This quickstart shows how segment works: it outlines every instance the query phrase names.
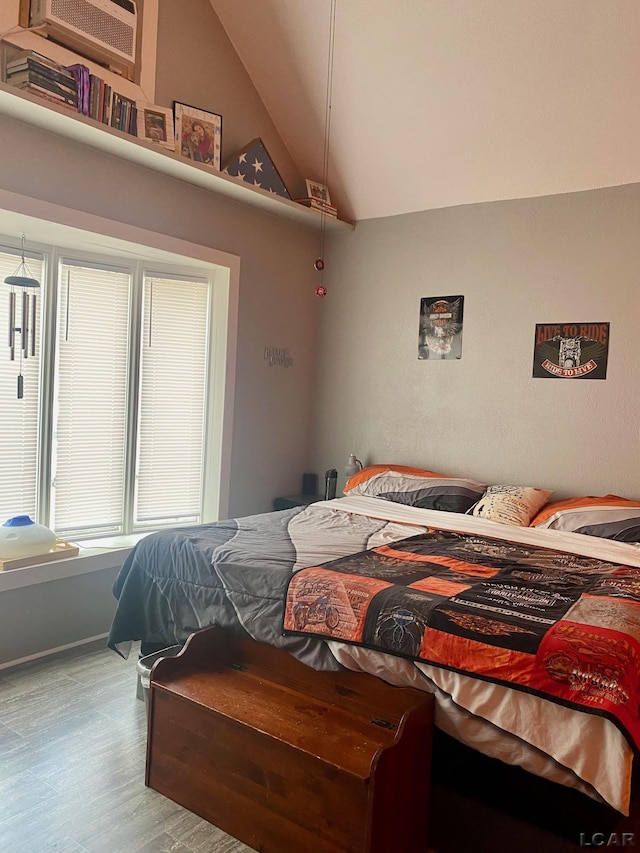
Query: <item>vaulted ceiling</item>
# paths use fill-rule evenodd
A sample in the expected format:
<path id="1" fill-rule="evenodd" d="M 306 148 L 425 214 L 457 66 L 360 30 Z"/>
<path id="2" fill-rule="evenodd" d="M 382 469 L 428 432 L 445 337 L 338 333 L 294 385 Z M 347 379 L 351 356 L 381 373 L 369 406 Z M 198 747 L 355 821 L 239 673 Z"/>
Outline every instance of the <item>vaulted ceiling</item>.
<path id="1" fill-rule="evenodd" d="M 483 201 L 553 194 L 640 181 L 640 4 L 635 0 L 210 0 L 302 175 L 321 181 L 326 173 L 332 198 L 344 219 L 364 219 Z M 329 61 L 334 12 L 333 63 Z"/>

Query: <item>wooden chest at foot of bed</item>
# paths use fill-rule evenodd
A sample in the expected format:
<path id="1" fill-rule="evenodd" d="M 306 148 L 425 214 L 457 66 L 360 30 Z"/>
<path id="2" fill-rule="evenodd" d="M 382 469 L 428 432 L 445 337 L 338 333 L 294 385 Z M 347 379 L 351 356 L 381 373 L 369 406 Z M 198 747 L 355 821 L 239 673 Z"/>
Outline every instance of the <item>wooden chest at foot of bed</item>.
<path id="1" fill-rule="evenodd" d="M 151 674 L 146 784 L 262 853 L 424 853 L 427 848 L 427 824 L 434 698 L 416 689 L 393 687 L 372 676 L 353 672 L 318 672 L 282 651 L 215 627 L 194 633 L 179 656 L 160 660 Z"/>

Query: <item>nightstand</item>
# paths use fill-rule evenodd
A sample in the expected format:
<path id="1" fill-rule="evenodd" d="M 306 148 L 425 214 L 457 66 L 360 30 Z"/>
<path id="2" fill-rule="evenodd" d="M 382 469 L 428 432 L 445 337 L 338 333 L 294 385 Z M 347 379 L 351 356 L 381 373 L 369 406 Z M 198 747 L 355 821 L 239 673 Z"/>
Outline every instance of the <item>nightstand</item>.
<path id="1" fill-rule="evenodd" d="M 282 510 L 300 506 L 307 506 L 313 503 L 324 499 L 322 495 L 307 495 L 302 494 L 283 497 L 278 497 L 273 500 L 273 507 L 274 511 Z"/>

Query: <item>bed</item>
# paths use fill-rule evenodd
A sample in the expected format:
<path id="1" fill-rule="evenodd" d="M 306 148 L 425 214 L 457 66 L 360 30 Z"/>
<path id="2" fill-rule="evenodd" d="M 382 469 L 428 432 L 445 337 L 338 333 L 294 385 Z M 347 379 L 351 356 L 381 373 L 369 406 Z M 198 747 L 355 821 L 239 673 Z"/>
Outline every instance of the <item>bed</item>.
<path id="1" fill-rule="evenodd" d="M 113 584 L 117 605 L 107 644 L 126 657 L 132 641 L 141 641 L 143 653 L 183 643 L 194 632 L 214 623 L 284 649 L 314 668 L 363 670 L 394 684 L 418 687 L 436 695 L 436 727 L 454 739 L 483 754 L 581 792 L 625 815 L 629 813 L 633 758 L 638 745 L 638 682 L 640 670 L 640 548 L 640 503 L 610 495 L 549 502 L 550 491 L 536 488 L 492 486 L 404 466 L 371 466 L 350 479 L 344 497 L 286 510 L 154 533 L 137 543 Z M 366 574 L 373 558 L 408 576 L 409 596 L 368 612 L 359 601 L 397 593 L 397 577 Z M 548 627 L 570 633 L 570 647 L 547 649 L 547 683 L 539 667 L 530 678 L 527 668 L 547 642 Z M 456 627 L 450 637 L 441 626 L 451 615 Z M 513 673 L 500 669 L 505 658 L 516 663 Z M 583 659 L 570 657 L 587 643 Z M 504 639 L 505 633 L 515 638 L 513 649 Z M 439 641 L 430 646 L 435 625 Z"/>

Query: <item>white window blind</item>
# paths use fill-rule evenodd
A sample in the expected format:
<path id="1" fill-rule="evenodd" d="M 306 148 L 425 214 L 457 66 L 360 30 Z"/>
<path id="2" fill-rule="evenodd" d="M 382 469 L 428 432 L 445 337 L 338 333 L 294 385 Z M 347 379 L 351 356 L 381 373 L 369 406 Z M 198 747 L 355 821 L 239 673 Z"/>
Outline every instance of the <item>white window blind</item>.
<path id="1" fill-rule="evenodd" d="M 28 273 L 37 279 L 36 354 L 20 357 L 21 334 L 16 332 L 15 361 L 9 359 L 9 286 L 3 284 L 4 278 L 18 272 L 21 251 L 0 243 L 0 522 L 23 513 L 54 529 L 59 538 L 71 541 L 201 522 L 203 515 L 203 483 L 213 472 L 207 468 L 207 446 L 211 304 L 214 280 L 178 267 L 145 272 L 145 261 L 97 255 L 70 255 L 71 249 L 41 248 L 36 260 L 27 253 Z M 17 378 L 22 367 L 25 396 L 17 398 Z M 21 326 L 21 300 L 17 298 L 15 326 Z"/>
<path id="2" fill-rule="evenodd" d="M 129 298 L 131 279 L 127 272 L 69 263 L 61 263 L 58 290 L 57 357 L 58 369 L 55 388 L 53 456 L 52 525 L 58 536 L 79 534 L 88 529 L 94 532 L 123 530 L 123 513 Z"/>
<path id="3" fill-rule="evenodd" d="M 134 524 L 140 526 L 157 523 L 199 521 L 201 517 L 205 422 L 206 379 L 209 303 L 209 284 L 205 281 L 146 276 L 144 281 L 140 384 L 139 389 L 137 459 Z"/>
<path id="4" fill-rule="evenodd" d="M 0 250 L 0 369 L 0 427 L 2 438 L 0 442 L 0 524 L 10 517 L 25 514 L 35 520 L 37 492 L 36 486 L 37 468 L 38 416 L 39 399 L 40 311 L 42 288 L 30 289 L 30 295 L 35 295 L 37 304 L 36 325 L 36 355 L 32 358 L 30 347 L 28 358 L 22 358 L 22 373 L 24 380 L 24 395 L 22 399 L 17 399 L 17 378 L 20 371 L 20 356 L 21 336 L 17 333 L 15 341 L 15 360 L 11 361 L 8 343 L 9 333 L 9 296 L 12 288 L 4 283 L 5 277 L 15 274 L 20 264 L 20 255 Z M 26 258 L 28 273 L 42 283 L 43 265 L 39 259 Z M 22 323 L 21 289 L 16 287 L 16 327 Z"/>

